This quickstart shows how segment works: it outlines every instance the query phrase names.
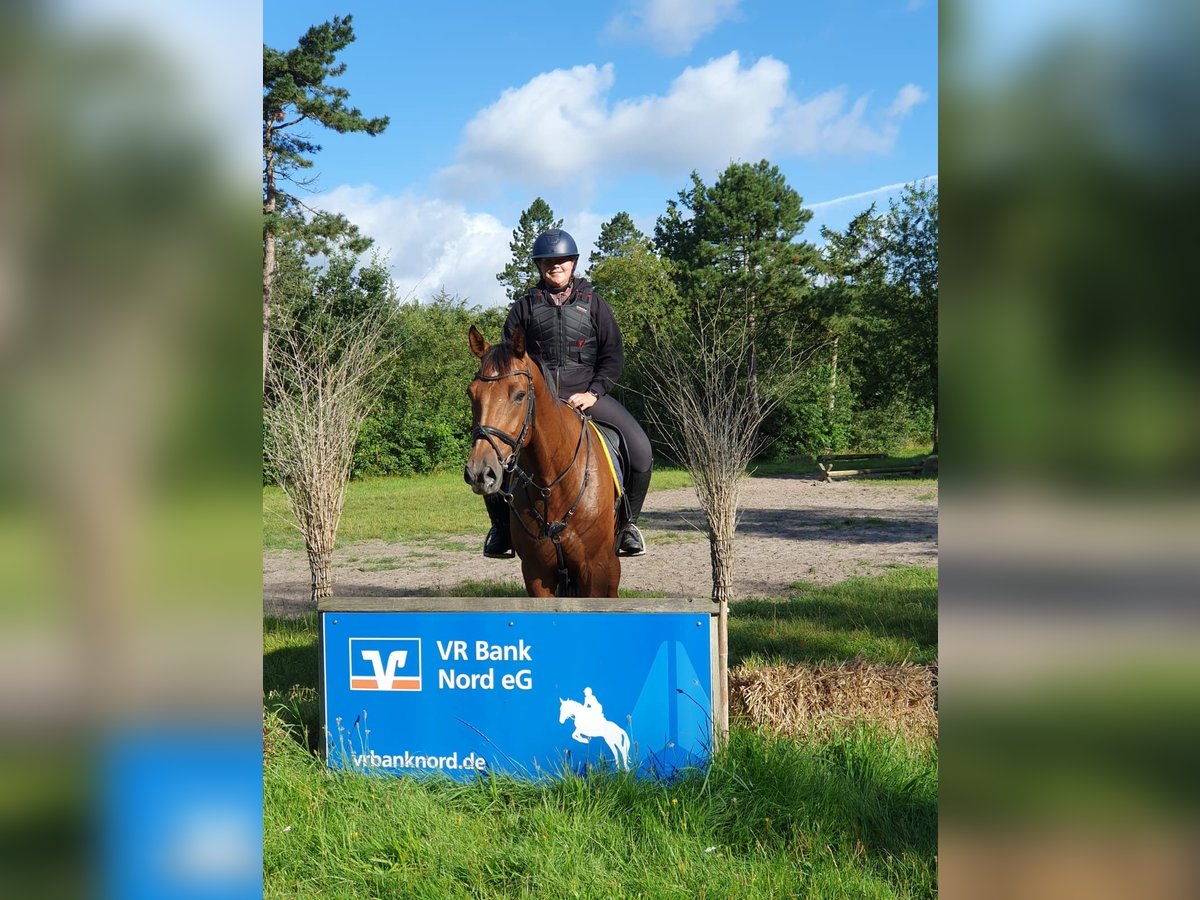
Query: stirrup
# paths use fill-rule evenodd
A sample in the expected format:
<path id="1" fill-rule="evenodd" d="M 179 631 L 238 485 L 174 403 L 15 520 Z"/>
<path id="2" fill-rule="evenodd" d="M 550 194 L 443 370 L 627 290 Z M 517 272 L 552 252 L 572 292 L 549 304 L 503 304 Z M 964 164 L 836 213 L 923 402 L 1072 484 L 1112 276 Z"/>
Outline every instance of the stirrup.
<path id="1" fill-rule="evenodd" d="M 645 555 L 646 551 L 644 538 L 636 524 L 629 523 L 622 528 L 618 536 L 618 556 L 632 557 Z"/>
<path id="2" fill-rule="evenodd" d="M 483 554 L 486 558 L 501 559 L 513 558 L 515 554 L 512 546 L 511 539 L 504 541 L 497 528 L 493 527 L 488 533 L 484 543 Z"/>

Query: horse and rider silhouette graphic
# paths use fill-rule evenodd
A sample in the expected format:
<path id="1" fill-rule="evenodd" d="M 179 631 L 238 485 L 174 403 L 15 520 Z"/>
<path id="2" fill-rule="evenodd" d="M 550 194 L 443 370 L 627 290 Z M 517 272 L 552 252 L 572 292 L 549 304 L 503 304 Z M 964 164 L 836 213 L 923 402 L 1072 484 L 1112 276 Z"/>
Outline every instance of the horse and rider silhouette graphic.
<path id="1" fill-rule="evenodd" d="M 584 687 L 584 702 L 560 698 L 560 724 L 565 723 L 568 718 L 573 719 L 574 727 L 572 738 L 580 743 L 588 744 L 592 738 L 600 737 L 605 741 L 617 767 L 628 771 L 629 765 L 628 761 L 629 739 L 628 734 L 620 726 L 604 717 L 603 708 L 590 687 Z"/>

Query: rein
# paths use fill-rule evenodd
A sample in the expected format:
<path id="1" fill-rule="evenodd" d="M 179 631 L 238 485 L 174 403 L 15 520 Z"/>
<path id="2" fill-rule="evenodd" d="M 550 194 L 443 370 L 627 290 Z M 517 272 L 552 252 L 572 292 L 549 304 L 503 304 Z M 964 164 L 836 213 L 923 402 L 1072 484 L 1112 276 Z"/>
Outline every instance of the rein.
<path id="1" fill-rule="evenodd" d="M 522 483 L 528 508 L 537 524 L 537 534 L 530 530 L 520 512 L 516 510 L 516 519 L 531 540 L 551 539 L 555 547 L 557 564 L 557 594 L 564 597 L 569 587 L 569 581 L 564 552 L 561 545 L 561 536 L 582 500 L 589 482 L 592 451 L 592 442 L 584 414 L 574 409 L 582 424 L 579 438 L 571 460 L 563 471 L 547 484 L 539 485 L 533 476 L 519 466 L 519 457 L 534 418 L 534 380 L 531 370 L 519 369 L 495 375 L 475 374 L 475 380 L 496 381 L 509 377 L 523 376 L 529 379 L 529 390 L 524 419 L 520 434 L 515 438 L 502 431 L 483 424 L 475 425 L 471 432 L 472 440 L 486 439 L 495 451 L 498 458 L 502 455 L 494 439 L 498 439 L 513 449 L 502 464 L 506 473 L 515 474 Z M 587 445 L 583 477 L 579 491 L 570 507 L 561 519 L 554 522 L 549 521 L 551 492 L 575 466 L 586 438 Z M 500 494 L 506 504 L 512 509 L 515 494 L 502 488 Z M 541 498 L 542 512 L 538 512 L 534 497 L 529 493 L 532 487 Z"/>

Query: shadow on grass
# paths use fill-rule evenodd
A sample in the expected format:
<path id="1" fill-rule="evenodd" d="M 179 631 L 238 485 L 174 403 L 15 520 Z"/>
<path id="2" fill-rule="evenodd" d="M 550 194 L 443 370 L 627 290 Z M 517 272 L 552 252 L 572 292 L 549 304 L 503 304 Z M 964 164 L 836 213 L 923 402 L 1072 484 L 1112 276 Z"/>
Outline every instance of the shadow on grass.
<path id="1" fill-rule="evenodd" d="M 927 664 L 937 658 L 937 597 L 936 574 L 926 570 L 906 570 L 878 579 L 854 579 L 826 589 L 801 589 L 780 600 L 746 600 L 733 603 L 730 612 L 730 665 L 738 665 L 751 658 L 787 664 L 840 662 L 857 656 L 888 665 L 905 661 Z"/>
<path id="2" fill-rule="evenodd" d="M 761 509 L 749 507 L 740 512 L 738 532 L 801 541 L 823 541 L 836 540 L 850 544 L 895 543 L 930 540 L 937 537 L 937 509 L 910 511 L 898 517 L 894 510 L 874 510 L 858 508 L 815 510 L 795 510 Z M 700 513 L 688 514 L 686 519 L 677 512 L 643 511 L 640 524 L 654 530 L 668 532 L 693 532 L 703 536 L 696 528 L 704 523 Z"/>
<path id="3" fill-rule="evenodd" d="M 318 684 L 319 663 L 316 614 L 309 613 L 298 618 L 264 617 L 263 628 L 266 648 L 263 659 L 263 687 L 264 707 L 278 716 L 298 740 L 311 751 L 320 747 L 320 714 Z"/>

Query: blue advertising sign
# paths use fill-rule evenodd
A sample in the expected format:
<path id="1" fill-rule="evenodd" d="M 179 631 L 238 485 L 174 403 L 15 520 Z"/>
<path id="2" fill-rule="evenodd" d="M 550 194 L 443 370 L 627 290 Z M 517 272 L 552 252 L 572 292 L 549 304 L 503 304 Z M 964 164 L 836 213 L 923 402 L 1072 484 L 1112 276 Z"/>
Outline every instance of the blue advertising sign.
<path id="1" fill-rule="evenodd" d="M 712 742 L 712 672 L 709 612 L 519 611 L 456 612 L 356 611 L 341 610 L 321 612 L 323 706 L 327 757 L 330 766 L 399 773 L 437 772 L 462 780 L 491 772 L 530 777 L 601 766 L 661 777 L 707 762 Z"/>

